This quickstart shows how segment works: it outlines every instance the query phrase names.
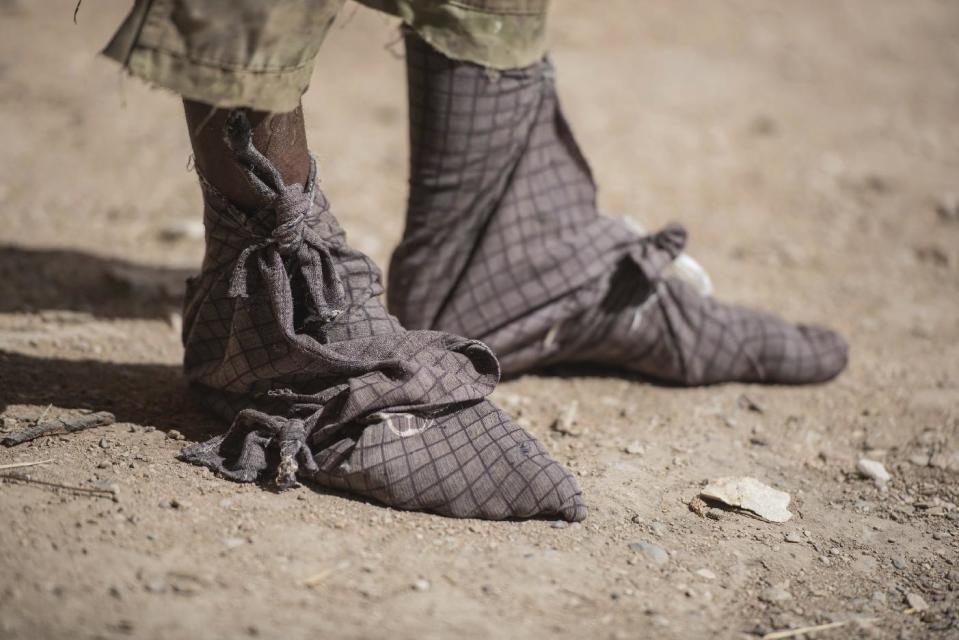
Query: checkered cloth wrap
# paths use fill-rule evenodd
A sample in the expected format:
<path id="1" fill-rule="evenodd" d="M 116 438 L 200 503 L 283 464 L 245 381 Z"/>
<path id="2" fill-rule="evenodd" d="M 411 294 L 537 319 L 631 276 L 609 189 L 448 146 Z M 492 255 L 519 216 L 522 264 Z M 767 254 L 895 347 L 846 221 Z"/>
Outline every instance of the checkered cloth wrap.
<path id="1" fill-rule="evenodd" d="M 574 478 L 548 455 L 540 443 L 486 399 L 499 379 L 497 360 L 483 343 L 435 331 L 406 331 L 381 303 L 380 273 L 368 257 L 350 248 L 316 183 L 314 163 L 307 186 L 286 185 L 271 163 L 255 149 L 245 112 L 235 110 L 227 122 L 227 139 L 253 186 L 269 205 L 252 214 L 239 211 L 203 179 L 207 249 L 201 274 L 188 283 L 184 317 L 185 373 L 203 400 L 233 424 L 225 434 L 185 448 L 180 457 L 237 481 L 272 479 L 282 489 L 304 480 L 366 496 L 398 508 L 424 510 L 452 516 L 496 519 L 545 515 L 581 521 L 587 514 Z"/>
<path id="2" fill-rule="evenodd" d="M 392 259 L 387 290 L 389 307 L 407 327 L 439 329 L 481 340 L 494 350 L 505 372 L 514 373 L 545 365 L 576 362 L 620 366 L 663 381 L 691 385 L 730 381 L 797 383 L 823 381 L 836 375 L 846 364 L 846 344 L 837 334 L 822 328 L 789 324 L 771 315 L 717 302 L 667 274 L 666 268 L 683 251 L 687 233 L 674 224 L 653 235 L 640 235 L 625 222 L 601 216 L 597 211 L 595 182 L 557 102 L 552 64 L 547 60 L 526 68 L 494 73 L 474 64 L 450 60 L 406 29 L 411 155 L 407 227 Z"/>

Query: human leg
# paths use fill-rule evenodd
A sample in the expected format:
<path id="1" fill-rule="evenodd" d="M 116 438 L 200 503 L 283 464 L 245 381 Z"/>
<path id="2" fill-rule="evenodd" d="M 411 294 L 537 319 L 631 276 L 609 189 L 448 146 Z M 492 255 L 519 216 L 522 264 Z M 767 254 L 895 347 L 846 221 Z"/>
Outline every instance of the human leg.
<path id="1" fill-rule="evenodd" d="M 563 115 L 555 91 L 553 66 L 545 59 L 526 67 L 493 73 L 481 65 L 448 58 L 409 29 L 405 32 L 410 106 L 411 161 L 407 227 L 392 260 L 388 291 L 390 308 L 407 326 L 448 330 L 485 341 L 496 352 L 505 371 L 514 373 L 549 364 L 580 362 L 620 366 L 660 380 L 691 385 L 728 381 L 789 383 L 818 382 L 835 376 L 846 364 L 846 345 L 838 335 L 825 329 L 791 325 L 771 315 L 721 303 L 670 275 L 671 266 L 683 249 L 687 234 L 676 226 L 654 235 L 640 235 L 628 224 L 599 215 L 591 172 Z"/>
<path id="2" fill-rule="evenodd" d="M 301 110 L 260 113 L 232 103 L 236 96 L 262 96 L 261 88 L 243 70 L 229 69 L 223 77 L 237 77 L 242 87 L 227 96 L 216 81 L 211 92 L 187 95 L 186 111 L 204 195 L 207 246 L 201 273 L 188 283 L 184 312 L 185 374 L 203 402 L 232 423 L 227 433 L 185 448 L 181 457 L 238 481 L 271 480 L 282 489 L 306 480 L 362 494 L 399 508 L 429 510 L 452 516 L 498 518 L 550 515 L 580 521 L 587 513 L 574 478 L 547 454 L 542 445 L 486 399 L 499 378 L 498 362 L 489 350 L 478 342 L 435 331 L 406 331 L 381 303 L 380 273 L 368 257 L 350 248 L 316 181 L 315 164 L 306 152 Z M 193 43 L 216 40 L 204 31 L 203 24 L 221 25 L 203 0 L 186 13 L 194 18 L 189 30 Z M 165 13 L 166 3 L 155 3 L 144 19 L 183 28 L 184 18 Z M 179 56 L 183 74 L 195 73 L 191 56 Z M 183 77 L 156 75 L 176 91 Z M 152 45 L 132 43 L 129 48 L 149 56 Z"/>

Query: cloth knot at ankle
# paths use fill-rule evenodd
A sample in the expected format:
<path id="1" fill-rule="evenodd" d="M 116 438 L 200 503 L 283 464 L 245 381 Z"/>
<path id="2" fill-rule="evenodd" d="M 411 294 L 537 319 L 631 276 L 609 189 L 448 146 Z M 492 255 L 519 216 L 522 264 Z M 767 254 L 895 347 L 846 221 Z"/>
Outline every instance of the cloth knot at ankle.
<path id="1" fill-rule="evenodd" d="M 304 193 L 301 187 L 293 185 L 278 193 L 271 206 L 275 215 L 275 226 L 268 236 L 254 236 L 251 243 L 244 248 L 238 256 L 229 281 L 229 296 L 236 298 L 246 298 L 250 296 L 249 274 L 256 271 L 261 277 L 257 293 L 272 299 L 277 293 L 282 299 L 289 296 L 289 284 L 283 284 L 298 273 L 306 284 L 307 303 L 312 310 L 311 317 L 321 322 L 327 322 L 337 317 L 346 307 L 345 287 L 336 271 L 331 249 L 312 226 L 318 217 L 313 210 L 312 194 Z"/>
<path id="2" fill-rule="evenodd" d="M 276 218 L 276 225 L 270 237 L 280 254 L 287 257 L 297 252 L 303 242 L 304 230 L 307 225 L 307 219 L 312 207 L 312 201 L 309 194 L 304 192 L 298 186 L 294 185 L 287 188 L 277 196 L 272 205 Z"/>
<path id="3" fill-rule="evenodd" d="M 310 308 L 310 321 L 329 322 L 347 307 L 345 289 L 336 271 L 330 248 L 313 228 L 320 215 L 314 211 L 316 191 L 316 162 L 311 156 L 308 179 L 304 186 L 286 184 L 276 166 L 254 146 L 251 126 L 246 109 L 236 109 L 229 114 L 225 127 L 226 141 L 253 189 L 270 202 L 269 210 L 274 214 L 274 227 L 267 237 L 262 229 L 253 232 L 249 226 L 241 224 L 253 241 L 239 253 L 229 283 L 228 296 L 235 298 L 249 298 L 248 276 L 255 270 L 260 277 L 257 294 L 273 305 L 278 317 L 286 316 L 299 300 L 294 302 L 291 284 L 294 278 L 300 277 L 306 286 L 304 303 Z"/>

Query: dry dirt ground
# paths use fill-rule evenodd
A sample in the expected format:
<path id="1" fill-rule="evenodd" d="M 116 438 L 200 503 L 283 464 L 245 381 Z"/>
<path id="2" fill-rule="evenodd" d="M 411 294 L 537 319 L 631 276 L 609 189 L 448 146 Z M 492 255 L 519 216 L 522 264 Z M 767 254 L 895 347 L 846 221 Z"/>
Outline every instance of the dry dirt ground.
<path id="1" fill-rule="evenodd" d="M 119 489 L 117 501 L 6 480 L 0 483 L 0 638 L 154 638 L 755 637 L 780 629 L 847 622 L 816 637 L 959 638 L 959 209 L 959 89 L 959 4 L 950 0 L 763 1 L 621 0 L 557 3 L 551 28 L 562 98 L 600 182 L 604 211 L 635 214 L 650 228 L 679 219 L 692 230 L 691 252 L 710 269 L 721 296 L 838 327 L 853 345 L 850 369 L 833 383 L 803 389 L 731 385 L 682 391 L 591 370 L 520 378 L 502 384 L 494 395 L 579 475 L 592 512 L 584 523 L 460 521 L 394 510 L 306 487 L 279 495 L 257 486 L 232 484 L 174 459 L 182 445 L 223 427 L 191 405 L 178 371 L 178 293 L 203 251 L 195 232 L 200 206 L 178 100 L 126 77 L 96 53 L 129 5 L 123 1 L 87 1 L 72 24 L 73 1 L 2 0 L 0 10 L 0 405 L 5 431 L 90 409 L 115 412 L 116 425 L 0 450 L 0 464 L 53 458 L 54 462 L 27 470 L 34 479 Z M 326 189 L 353 242 L 383 263 L 401 230 L 405 188 L 405 86 L 393 22 L 349 6 L 331 35 L 304 106 Z M 704 518 L 686 506 L 706 479 L 750 475 L 792 494 L 794 519 L 780 526 L 722 510 Z M 855 472 L 861 456 L 883 462 L 893 477 L 884 491 Z M 572 402 L 578 402 L 578 436 L 556 434 L 549 425 Z M 669 553 L 662 565 L 630 546 L 644 541 Z M 744 393 L 761 411 L 745 409 Z"/>

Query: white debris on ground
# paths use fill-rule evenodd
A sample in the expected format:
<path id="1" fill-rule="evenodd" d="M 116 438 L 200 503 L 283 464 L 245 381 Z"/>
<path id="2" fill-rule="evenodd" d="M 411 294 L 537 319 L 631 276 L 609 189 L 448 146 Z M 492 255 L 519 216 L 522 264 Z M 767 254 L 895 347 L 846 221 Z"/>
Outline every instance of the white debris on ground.
<path id="1" fill-rule="evenodd" d="M 870 479 L 882 486 L 891 479 L 891 476 L 885 468 L 884 465 L 879 462 L 871 460 L 862 457 L 857 463 L 857 470 L 862 476 Z"/>
<path id="2" fill-rule="evenodd" d="M 722 502 L 727 505 L 748 511 L 766 521 L 780 523 L 788 521 L 793 515 L 788 509 L 791 497 L 788 493 L 772 488 L 751 477 L 741 477 L 739 478 L 722 478 L 709 483 L 700 493 L 701 498 Z"/>
<path id="3" fill-rule="evenodd" d="M 645 452 L 645 446 L 641 443 L 637 441 L 634 441 L 624 447 L 624 452 L 631 455 L 643 455 Z"/>
<path id="4" fill-rule="evenodd" d="M 158 237 L 162 240 L 168 242 L 174 242 L 182 240 L 200 240 L 204 239 L 205 229 L 202 220 L 198 219 L 189 219 L 174 222 L 159 230 Z"/>

